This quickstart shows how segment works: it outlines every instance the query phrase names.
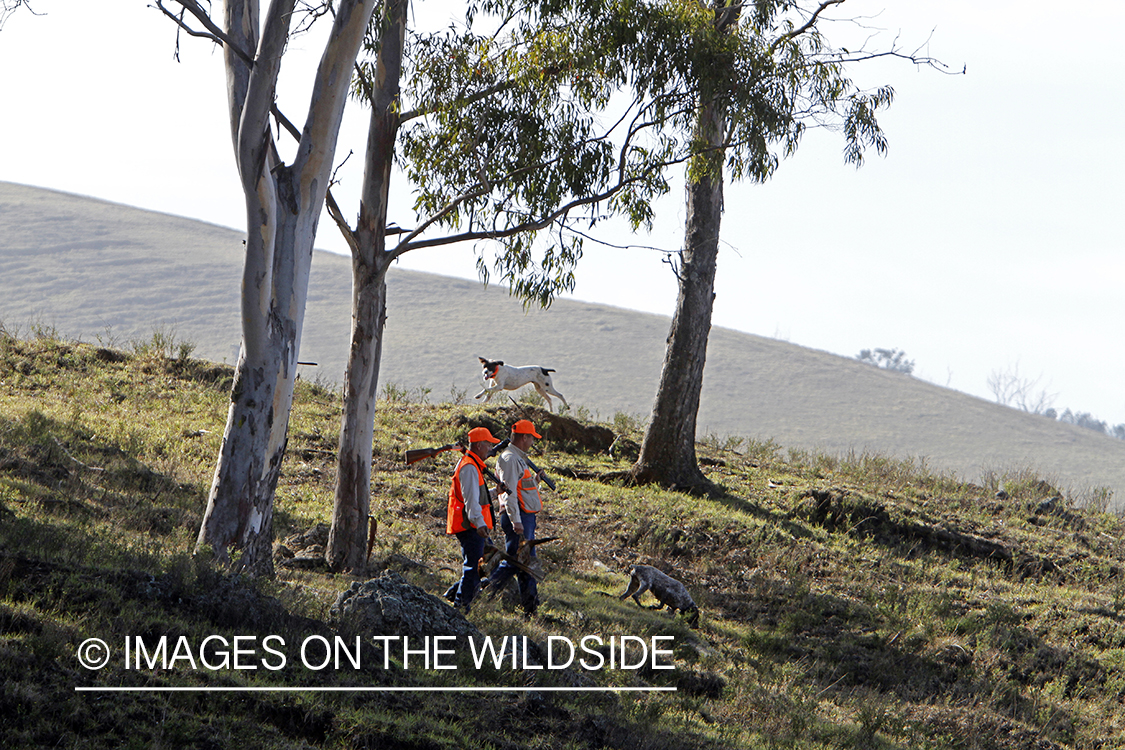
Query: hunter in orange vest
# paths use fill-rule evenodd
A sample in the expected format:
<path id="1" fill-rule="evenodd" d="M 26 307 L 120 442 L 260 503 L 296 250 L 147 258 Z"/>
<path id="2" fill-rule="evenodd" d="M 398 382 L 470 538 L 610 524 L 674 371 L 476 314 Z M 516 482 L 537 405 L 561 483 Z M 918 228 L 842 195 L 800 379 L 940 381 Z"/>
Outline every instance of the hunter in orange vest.
<path id="1" fill-rule="evenodd" d="M 514 560 L 522 540 L 533 541 L 535 537 L 537 513 L 543 508 L 538 484 L 543 472 L 534 472 L 529 466 L 527 452 L 540 436 L 530 420 L 522 419 L 512 426 L 509 445 L 497 458 L 497 469 L 501 482 L 511 491 L 501 497 L 500 525 L 505 534 L 506 553 Z M 487 583 L 490 599 L 500 593 L 513 575 L 517 576 L 522 607 L 529 615 L 535 613 L 539 604 L 536 579 L 526 572 L 520 571 L 504 559 L 492 573 Z M 535 548 L 531 547 L 530 556 L 535 557 Z"/>
<path id="2" fill-rule="evenodd" d="M 500 441 L 492 436 L 487 428 L 479 427 L 468 431 L 469 449 L 458 463 L 452 480 L 447 509 L 447 533 L 456 536 L 462 548 L 462 576 L 460 582 L 446 592 L 446 597 L 453 601 L 454 606 L 468 612 L 470 604 L 480 587 L 478 564 L 493 524 L 490 501 L 491 496 L 485 481 L 485 462 L 492 446 Z"/>

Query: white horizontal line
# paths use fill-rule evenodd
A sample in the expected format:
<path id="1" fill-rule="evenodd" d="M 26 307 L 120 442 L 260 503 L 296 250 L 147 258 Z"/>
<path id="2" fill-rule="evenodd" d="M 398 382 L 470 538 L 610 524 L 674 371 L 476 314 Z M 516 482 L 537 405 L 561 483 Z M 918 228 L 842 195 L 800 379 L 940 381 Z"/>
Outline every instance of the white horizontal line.
<path id="1" fill-rule="evenodd" d="M 572 688 L 560 687 L 256 687 L 252 686 L 242 687 L 87 687 L 77 686 L 75 692 L 677 692 L 677 687 L 576 687 Z"/>

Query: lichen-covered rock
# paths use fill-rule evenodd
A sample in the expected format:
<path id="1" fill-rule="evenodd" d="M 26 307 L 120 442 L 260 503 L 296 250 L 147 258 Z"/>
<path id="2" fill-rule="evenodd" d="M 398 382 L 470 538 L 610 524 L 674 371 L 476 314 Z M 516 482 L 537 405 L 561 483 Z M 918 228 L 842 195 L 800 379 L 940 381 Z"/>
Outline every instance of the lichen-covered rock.
<path id="1" fill-rule="evenodd" d="M 480 637 L 480 632 L 460 613 L 443 600 L 407 582 L 396 572 L 384 571 L 380 577 L 366 581 L 353 583 L 350 588 L 340 594 L 332 608 L 331 615 L 337 627 L 343 631 L 366 635 L 391 635 L 421 638 L 427 636 L 450 635 L 460 637 Z"/>
<path id="2" fill-rule="evenodd" d="M 291 535 L 284 541 L 284 545 L 296 553 L 314 546 L 320 546 L 323 554 L 323 548 L 327 546 L 330 532 L 330 525 L 323 523 L 318 523 L 303 533 Z"/>

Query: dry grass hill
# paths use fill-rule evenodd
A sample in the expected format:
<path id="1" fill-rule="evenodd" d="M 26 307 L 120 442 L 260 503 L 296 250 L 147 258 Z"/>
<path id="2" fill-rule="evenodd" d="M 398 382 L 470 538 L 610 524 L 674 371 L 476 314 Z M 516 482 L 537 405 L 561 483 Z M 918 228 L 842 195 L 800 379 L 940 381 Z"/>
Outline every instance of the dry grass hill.
<path id="1" fill-rule="evenodd" d="M 993 480 L 1032 467 L 1077 497 L 1105 497 L 1099 486 L 1125 498 L 1125 443 L 841 357 L 719 327 L 712 332 L 699 424 L 701 436 L 768 438 L 787 448 L 841 453 L 870 451 L 925 460 L 930 469 L 953 471 L 970 480 Z M 120 345 L 151 339 L 155 331 L 195 345 L 194 356 L 233 363 L 237 352 L 241 235 L 233 230 L 93 199 L 0 182 L 0 322 L 10 330 L 52 329 L 65 336 Z M 555 383 L 575 408 L 608 418 L 617 412 L 643 417 L 649 410 L 659 372 L 668 318 L 606 306 L 561 300 L 549 310 L 524 312 L 503 288 L 429 274 L 395 270 L 389 281 L 389 318 L 381 383 L 438 401 L 471 397 L 480 389 L 478 355 L 518 364 L 540 364 L 557 369 Z M 350 309 L 350 263 L 345 257 L 316 253 L 301 357 L 319 363 L 306 377 L 327 382 L 340 380 L 347 349 Z"/>
<path id="2" fill-rule="evenodd" d="M 608 425 L 559 417 L 525 405 L 423 404 L 387 399 L 376 408 L 371 505 L 380 523 L 362 575 L 329 574 L 322 563 L 336 472 L 334 450 L 341 409 L 339 393 L 306 381 L 297 384 L 288 446 L 274 505 L 276 577 L 255 580 L 212 564 L 206 550 L 193 554 L 227 410 L 233 368 L 145 347 L 124 351 L 37 335 L 21 340 L 0 332 L 0 748 L 127 748 L 321 750 L 1125 750 L 1125 517 L 1061 501 L 1051 483 L 1030 474 L 1009 485 L 1010 499 L 995 500 L 996 486 L 955 482 L 909 463 L 874 455 L 839 460 L 747 440 L 737 455 L 707 440 L 698 445 L 705 472 L 723 491 L 705 498 L 619 481 L 628 460 L 606 452 Z M 473 425 L 498 430 L 525 416 L 541 427 L 541 463 L 559 481 L 545 502 L 538 527 L 557 539 L 539 550 L 544 574 L 537 613 L 528 618 L 512 597 L 478 597 L 466 619 L 439 597 L 459 575 L 459 550 L 445 532 L 445 499 L 455 455 L 406 466 L 402 450 L 451 440 Z M 654 565 L 684 583 L 700 610 L 699 622 L 655 608 L 650 593 L 637 602 L 616 599 L 635 563 Z M 523 645 L 496 660 L 471 654 L 485 640 Z M 418 656 L 432 636 L 444 638 L 442 666 Z M 565 643 L 582 644 L 581 663 L 567 656 Z M 335 642 L 335 663 L 319 660 Z M 650 642 L 665 655 L 647 659 Z"/>

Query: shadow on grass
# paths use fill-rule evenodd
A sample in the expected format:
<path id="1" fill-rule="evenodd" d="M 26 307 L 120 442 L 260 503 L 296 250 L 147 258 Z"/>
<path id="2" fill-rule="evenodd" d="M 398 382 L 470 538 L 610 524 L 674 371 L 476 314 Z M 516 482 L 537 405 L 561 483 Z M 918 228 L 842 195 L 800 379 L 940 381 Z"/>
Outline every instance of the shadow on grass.
<path id="1" fill-rule="evenodd" d="M 994 716 L 996 721 L 1041 727 L 1041 736 L 1065 744 L 1068 730 L 1080 717 L 1062 702 L 1052 704 L 1049 726 L 1043 725 L 1043 690 L 1049 685 L 1060 686 L 1064 698 L 1105 683 L 1109 675 L 1100 664 L 1076 651 L 1060 649 L 1029 630 L 1018 616 L 997 619 L 967 648 L 953 642 L 939 649 L 931 640 L 905 635 L 903 629 L 891 633 L 884 618 L 869 607 L 837 595 L 810 592 L 802 583 L 776 580 L 768 581 L 758 593 L 713 595 L 708 604 L 750 628 L 742 643 L 761 674 L 782 674 L 799 664 L 802 678 L 818 696 L 837 694 L 843 701 L 856 691 L 870 691 L 916 705 L 949 706 L 975 706 L 974 713 Z M 1003 748 L 1021 746 L 997 740 L 979 746 Z M 987 663 L 978 663 L 978 650 L 993 652 Z M 1011 725 L 996 734 L 1019 734 Z"/>

